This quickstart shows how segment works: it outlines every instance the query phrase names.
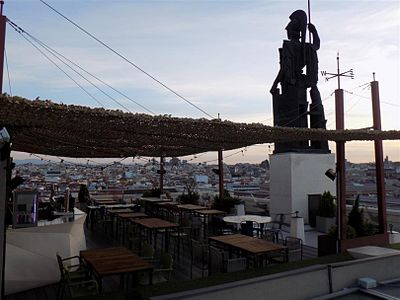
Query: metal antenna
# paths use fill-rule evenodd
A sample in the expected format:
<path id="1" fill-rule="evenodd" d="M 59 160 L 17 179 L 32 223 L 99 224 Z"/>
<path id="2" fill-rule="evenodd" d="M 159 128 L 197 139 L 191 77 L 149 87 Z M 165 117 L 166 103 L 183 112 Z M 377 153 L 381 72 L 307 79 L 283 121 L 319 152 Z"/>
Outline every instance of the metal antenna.
<path id="1" fill-rule="evenodd" d="M 338 83 L 338 89 L 340 89 L 340 77 L 349 77 L 354 80 L 354 76 L 353 69 L 340 73 L 339 55 L 339 51 L 337 54 L 337 73 L 330 73 L 325 71 L 321 71 L 321 75 L 324 76 L 326 81 L 328 81 L 333 78 L 337 77 Z M 330 77 L 327 77 L 327 75 L 330 75 Z"/>

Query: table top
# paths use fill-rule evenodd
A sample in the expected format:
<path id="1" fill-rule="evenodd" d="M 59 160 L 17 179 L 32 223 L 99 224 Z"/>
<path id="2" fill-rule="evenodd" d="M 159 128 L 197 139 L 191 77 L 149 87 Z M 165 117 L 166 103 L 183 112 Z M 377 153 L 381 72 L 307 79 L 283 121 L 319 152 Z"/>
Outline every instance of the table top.
<path id="1" fill-rule="evenodd" d="M 144 213 L 140 212 L 132 212 L 132 211 L 128 213 L 117 214 L 117 217 L 120 218 L 124 219 L 139 218 L 143 218 L 148 217 L 148 215 Z"/>
<path id="2" fill-rule="evenodd" d="M 202 210 L 207 209 L 206 207 L 198 205 L 188 204 L 180 204 L 182 205 L 177 205 L 178 208 L 184 210 L 193 211 L 198 210 Z"/>
<path id="3" fill-rule="evenodd" d="M 115 205 L 120 204 L 120 202 L 116 200 L 94 200 L 94 204 L 97 205 Z"/>
<path id="4" fill-rule="evenodd" d="M 111 204 L 109 205 L 105 204 L 95 206 L 95 205 L 86 206 L 90 209 L 101 209 L 99 208 L 103 207 L 107 209 L 118 208 L 132 208 L 137 206 L 137 204 Z"/>
<path id="5" fill-rule="evenodd" d="M 227 212 L 223 211 L 212 209 L 204 209 L 200 210 L 197 210 L 194 212 L 202 215 L 225 215 L 226 213 Z"/>
<path id="6" fill-rule="evenodd" d="M 130 213 L 134 211 L 132 210 L 128 207 L 126 208 L 110 209 L 109 209 L 106 211 L 110 214 L 119 214 Z"/>
<path id="7" fill-rule="evenodd" d="M 272 242 L 261 239 L 240 234 L 234 234 L 232 235 L 227 235 L 211 237 L 209 239 L 212 241 L 218 242 L 250 253 L 255 255 L 259 255 L 266 254 L 272 252 L 278 252 L 286 249 L 286 247 L 282 245 L 272 243 Z"/>
<path id="8" fill-rule="evenodd" d="M 156 203 L 158 206 L 175 206 L 179 205 L 179 202 L 173 201 L 165 201 Z"/>
<path id="9" fill-rule="evenodd" d="M 227 216 L 223 218 L 224 221 L 228 223 L 231 223 L 240 224 L 240 223 L 249 221 L 256 222 L 260 224 L 266 223 L 270 223 L 272 219 L 270 219 L 272 218 L 267 216 L 253 215 L 244 215 L 240 216 Z"/>
<path id="10" fill-rule="evenodd" d="M 145 227 L 149 229 L 159 229 L 166 228 L 164 229 L 171 228 L 175 228 L 180 226 L 178 224 L 167 221 L 157 218 L 143 218 L 141 219 L 134 219 L 131 221 L 141 226 Z"/>
<path id="11" fill-rule="evenodd" d="M 141 201 L 154 203 L 161 202 L 172 202 L 172 200 L 170 199 L 162 199 L 155 197 L 141 197 L 140 200 Z"/>
<path id="12" fill-rule="evenodd" d="M 106 276 L 126 273 L 130 273 L 140 271 L 150 270 L 154 269 L 154 266 L 133 253 L 126 248 L 122 247 L 114 247 L 110 248 L 104 248 L 80 251 L 80 255 L 96 273 L 98 276 L 102 277 Z"/>
<path id="13" fill-rule="evenodd" d="M 119 204 L 119 200 L 117 199 L 93 199 L 92 197 L 93 202 L 98 203 L 103 203 L 118 202 Z"/>

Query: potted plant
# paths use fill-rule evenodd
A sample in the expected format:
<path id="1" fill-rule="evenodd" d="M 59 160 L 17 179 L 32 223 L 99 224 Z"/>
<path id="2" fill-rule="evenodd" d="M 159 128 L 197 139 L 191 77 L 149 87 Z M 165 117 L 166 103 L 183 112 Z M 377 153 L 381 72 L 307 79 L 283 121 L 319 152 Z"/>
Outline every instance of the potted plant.
<path id="1" fill-rule="evenodd" d="M 317 231 L 327 233 L 332 226 L 336 224 L 336 206 L 334 197 L 331 195 L 329 191 L 325 191 L 321 197 L 321 198 L 319 202 L 318 210 L 316 218 L 316 227 Z"/>

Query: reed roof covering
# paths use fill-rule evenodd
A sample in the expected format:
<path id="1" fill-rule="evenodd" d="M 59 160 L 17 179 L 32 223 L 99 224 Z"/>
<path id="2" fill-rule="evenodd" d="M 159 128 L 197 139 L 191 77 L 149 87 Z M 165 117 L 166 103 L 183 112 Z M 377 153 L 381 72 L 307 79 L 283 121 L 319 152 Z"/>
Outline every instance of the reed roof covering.
<path id="1" fill-rule="evenodd" d="M 12 150 L 40 154 L 69 157 L 86 157 L 111 158 L 137 156 L 181 156 L 209 151 L 216 151 L 220 149 L 229 150 L 261 143 L 283 142 L 309 140 L 349 141 L 354 140 L 389 140 L 400 139 L 400 131 L 352 130 L 337 131 L 333 130 L 299 128 L 273 127 L 260 124 L 236 123 L 229 121 L 183 118 L 126 113 L 118 110 L 110 110 L 72 105 L 58 104 L 48 100 L 44 101 L 38 99 L 33 101 L 18 97 L 0 96 L 0 126 L 6 126 L 12 137 Z"/>

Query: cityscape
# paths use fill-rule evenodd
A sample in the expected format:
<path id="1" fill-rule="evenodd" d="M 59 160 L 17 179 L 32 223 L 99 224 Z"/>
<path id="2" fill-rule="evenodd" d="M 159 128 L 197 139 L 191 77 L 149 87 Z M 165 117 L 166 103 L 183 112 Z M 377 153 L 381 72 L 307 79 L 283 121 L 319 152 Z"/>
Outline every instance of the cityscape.
<path id="1" fill-rule="evenodd" d="M 69 162 L 54 162 L 37 160 L 16 160 L 15 174 L 21 176 L 25 181 L 19 188 L 38 190 L 41 201 L 49 201 L 51 188 L 55 189 L 59 194 L 63 194 L 67 187 L 76 198 L 81 184 L 86 184 L 90 193 L 113 193 L 117 195 L 123 195 L 123 199 L 134 200 L 140 198 L 143 193 L 160 186 L 160 175 L 156 172 L 160 169 L 159 160 L 151 159 L 146 162 L 132 164 L 126 163 L 97 164 L 89 163 L 85 165 L 76 164 Z M 233 165 L 224 165 L 224 188 L 246 204 L 246 212 L 262 214 L 269 214 L 269 184 L 270 178 L 269 161 L 265 160 L 259 164 L 241 163 Z M 219 166 L 205 163 L 201 164 L 195 164 L 177 158 L 173 158 L 165 162 L 164 189 L 175 199 L 180 195 L 189 191 L 199 193 L 199 204 L 213 200 L 218 193 L 218 175 L 214 172 Z M 374 163 L 363 163 L 357 164 L 346 162 L 346 200 L 355 200 L 356 196 L 360 195 L 361 203 L 366 206 L 376 206 L 376 180 Z M 391 162 L 387 156 L 384 161 L 385 171 L 385 186 L 387 207 L 391 209 L 400 210 L 400 162 Z"/>
<path id="2" fill-rule="evenodd" d="M 67 300 L 71 299 L 156 300 L 257 300 L 400 299 L 400 135 L 399 22 L 400 2 L 391 0 L 373 1 L 234 1 L 133 1 L 7 0 L 0 3 L 0 300 Z"/>

